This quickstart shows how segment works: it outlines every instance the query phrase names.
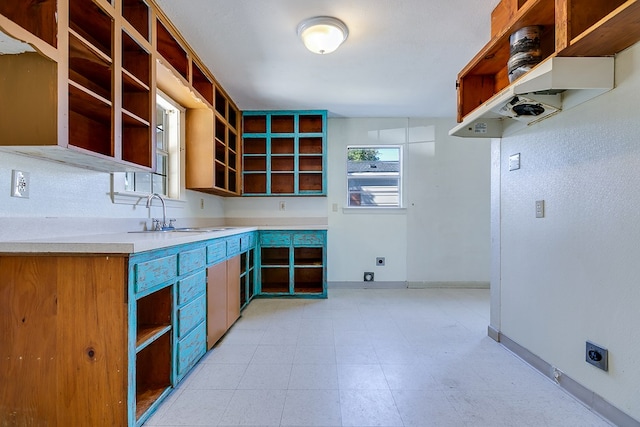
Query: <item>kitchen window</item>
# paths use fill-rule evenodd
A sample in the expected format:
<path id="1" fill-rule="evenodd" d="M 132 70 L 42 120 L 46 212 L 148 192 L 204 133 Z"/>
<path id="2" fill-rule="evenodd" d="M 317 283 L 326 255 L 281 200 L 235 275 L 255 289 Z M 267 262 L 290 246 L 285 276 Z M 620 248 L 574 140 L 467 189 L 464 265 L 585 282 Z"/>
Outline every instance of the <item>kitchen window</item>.
<path id="1" fill-rule="evenodd" d="M 402 151 L 401 146 L 349 146 L 347 150 L 347 177 L 348 196 L 347 207 L 378 208 L 400 208 L 402 204 Z"/>
<path id="2" fill-rule="evenodd" d="M 180 148 L 183 143 L 183 131 L 184 109 L 167 96 L 159 92 L 156 99 L 156 172 L 130 172 L 113 174 L 113 191 L 115 203 L 132 203 L 126 199 L 145 197 L 153 193 L 157 193 L 168 199 L 180 200 Z"/>

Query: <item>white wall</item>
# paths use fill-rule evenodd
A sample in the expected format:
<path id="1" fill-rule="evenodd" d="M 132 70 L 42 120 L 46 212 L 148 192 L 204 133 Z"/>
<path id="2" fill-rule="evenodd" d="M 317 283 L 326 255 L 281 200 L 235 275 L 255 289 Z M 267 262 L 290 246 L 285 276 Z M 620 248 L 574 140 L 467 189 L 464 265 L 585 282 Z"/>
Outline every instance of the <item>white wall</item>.
<path id="1" fill-rule="evenodd" d="M 152 217 L 161 217 L 160 207 L 153 206 L 151 211 L 145 207 L 145 200 L 138 206 L 111 203 L 111 177 L 109 173 L 97 172 L 49 161 L 0 152 L 0 220 L 3 224 L 0 228 L 0 239 L 10 240 L 70 234 L 81 234 L 142 229 L 142 224 Z M 170 218 L 177 218 L 180 225 L 181 219 L 202 218 L 223 218 L 223 198 L 190 191 L 184 191 L 184 203 L 171 203 L 166 211 Z M 30 198 L 15 198 L 10 196 L 11 176 L 13 169 L 30 172 Z M 200 209 L 200 199 L 204 199 L 204 209 Z"/>
<path id="2" fill-rule="evenodd" d="M 452 120 L 387 118 L 375 119 L 345 119 L 333 118 L 329 120 L 328 139 L 329 172 L 328 189 L 329 225 L 328 260 L 328 281 L 333 282 L 360 282 L 365 271 L 375 272 L 375 281 L 420 283 L 427 282 L 489 282 L 489 255 L 490 242 L 489 223 L 490 153 L 488 140 L 465 140 L 448 136 L 447 132 L 454 124 Z M 404 209 L 383 212 L 367 210 L 344 209 L 346 202 L 346 146 L 400 144 L 404 146 L 405 175 L 404 184 Z M 375 257 L 386 257 L 386 264 L 383 268 L 375 265 Z"/>
<path id="3" fill-rule="evenodd" d="M 640 89 L 640 45 L 636 45 L 616 57 L 616 88 L 591 101 L 543 121 L 525 131 L 503 139 L 501 143 L 501 301 L 500 306 L 501 332 L 636 419 L 640 419 L 638 385 L 640 381 L 640 192 L 640 111 L 637 106 Z M 609 349 L 609 372 L 600 371 L 585 362 L 585 340 L 591 340 Z M 521 170 L 508 172 L 508 155 L 521 152 Z M 545 199 L 546 216 L 536 220 L 534 202 Z"/>

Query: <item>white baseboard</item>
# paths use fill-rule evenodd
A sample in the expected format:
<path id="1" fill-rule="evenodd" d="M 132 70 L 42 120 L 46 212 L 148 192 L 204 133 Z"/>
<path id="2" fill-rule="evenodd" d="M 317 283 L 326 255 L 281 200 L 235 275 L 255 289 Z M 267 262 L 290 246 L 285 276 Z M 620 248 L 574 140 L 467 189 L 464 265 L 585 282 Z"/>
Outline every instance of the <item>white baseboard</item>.
<path id="1" fill-rule="evenodd" d="M 421 281 L 417 282 L 407 282 L 407 287 L 412 289 L 435 288 L 443 288 L 466 289 L 489 289 L 490 282 L 476 281 Z"/>
<path id="2" fill-rule="evenodd" d="M 608 402 L 602 397 L 577 382 L 547 362 L 520 345 L 503 334 L 498 332 L 499 342 L 505 347 L 541 373 L 552 380 L 566 391 L 584 404 L 593 411 L 617 426 L 634 427 L 640 427 L 640 421 L 633 418 Z M 556 380 L 556 372 L 561 372 Z"/>

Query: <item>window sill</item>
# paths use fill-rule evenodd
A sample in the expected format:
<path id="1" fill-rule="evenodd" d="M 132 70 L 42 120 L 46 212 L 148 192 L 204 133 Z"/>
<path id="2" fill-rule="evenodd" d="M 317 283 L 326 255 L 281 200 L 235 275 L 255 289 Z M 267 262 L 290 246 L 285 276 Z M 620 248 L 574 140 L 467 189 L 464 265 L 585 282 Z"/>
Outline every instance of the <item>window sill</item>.
<path id="1" fill-rule="evenodd" d="M 406 214 L 408 208 L 396 207 L 343 207 L 341 211 L 345 214 L 387 214 L 385 215 L 394 214 L 399 215 Z"/>
<path id="2" fill-rule="evenodd" d="M 138 206 L 136 205 L 146 206 L 146 201 L 148 194 L 132 192 L 112 192 L 111 195 L 112 202 L 115 204 L 121 204 Z M 165 201 L 166 207 L 177 208 L 184 208 L 186 201 L 182 200 L 163 197 Z M 162 204 L 156 199 L 152 200 L 152 206 L 159 206 Z"/>

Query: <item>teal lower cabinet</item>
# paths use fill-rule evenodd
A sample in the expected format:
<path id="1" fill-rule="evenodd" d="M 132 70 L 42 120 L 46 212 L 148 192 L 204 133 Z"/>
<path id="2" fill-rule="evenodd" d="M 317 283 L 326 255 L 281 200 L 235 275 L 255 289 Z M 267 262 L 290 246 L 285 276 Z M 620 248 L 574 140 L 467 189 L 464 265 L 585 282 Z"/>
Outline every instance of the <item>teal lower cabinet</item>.
<path id="1" fill-rule="evenodd" d="M 172 389 L 206 352 L 206 246 L 202 243 L 193 243 L 131 255 L 129 271 L 129 317 L 130 321 L 129 346 L 130 357 L 129 368 L 129 378 L 134 379 L 130 384 L 130 399 L 129 426 L 141 425 Z"/>
<path id="2" fill-rule="evenodd" d="M 301 231 L 277 230 L 259 231 L 259 295 L 263 297 L 284 296 L 289 296 L 315 298 L 326 298 L 326 230 L 307 230 Z"/>

